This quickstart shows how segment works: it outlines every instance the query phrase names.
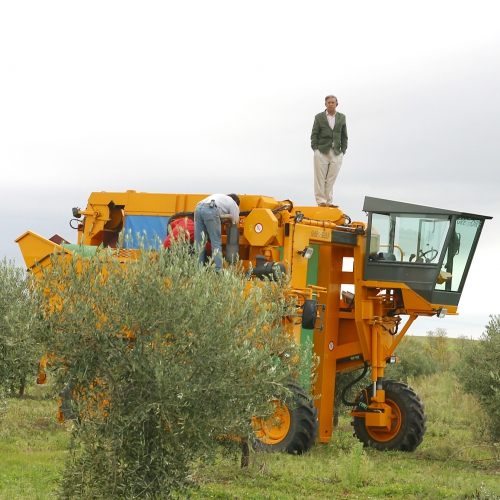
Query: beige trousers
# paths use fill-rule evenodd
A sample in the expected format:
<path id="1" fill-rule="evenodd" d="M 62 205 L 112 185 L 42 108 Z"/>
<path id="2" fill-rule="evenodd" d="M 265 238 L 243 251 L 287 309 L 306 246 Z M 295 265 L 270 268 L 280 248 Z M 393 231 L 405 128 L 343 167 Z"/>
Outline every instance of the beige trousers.
<path id="1" fill-rule="evenodd" d="M 333 200 L 333 186 L 341 168 L 343 157 L 343 152 L 336 156 L 332 147 L 328 154 L 324 154 L 317 150 L 314 153 L 314 191 L 317 204 L 332 204 Z"/>

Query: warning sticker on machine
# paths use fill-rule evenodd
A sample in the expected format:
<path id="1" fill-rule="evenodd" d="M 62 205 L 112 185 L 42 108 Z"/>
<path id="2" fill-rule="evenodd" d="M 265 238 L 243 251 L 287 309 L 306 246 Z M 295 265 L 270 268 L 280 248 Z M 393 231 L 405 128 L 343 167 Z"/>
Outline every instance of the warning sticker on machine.
<path id="1" fill-rule="evenodd" d="M 263 229 L 263 227 L 261 223 L 257 223 L 256 225 L 255 223 L 254 229 L 256 233 L 261 233 Z"/>

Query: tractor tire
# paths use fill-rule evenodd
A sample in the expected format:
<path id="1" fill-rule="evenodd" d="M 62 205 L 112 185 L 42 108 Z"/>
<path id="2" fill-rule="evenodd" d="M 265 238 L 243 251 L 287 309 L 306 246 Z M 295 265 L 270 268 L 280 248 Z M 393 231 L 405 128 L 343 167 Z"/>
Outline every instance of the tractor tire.
<path id="1" fill-rule="evenodd" d="M 319 430 L 318 411 L 314 406 L 312 398 L 297 384 L 291 383 L 289 387 L 293 394 L 291 398 L 283 403 L 276 401 L 276 413 L 266 421 L 254 419 L 253 423 L 255 435 L 253 446 L 256 451 L 262 451 L 271 453 L 284 451 L 294 455 L 301 455 L 307 452 L 314 444 Z"/>
<path id="2" fill-rule="evenodd" d="M 412 452 L 420 445 L 427 428 L 426 427 L 427 414 L 425 412 L 425 407 L 418 395 L 411 387 L 402 382 L 391 380 L 385 380 L 383 384 L 387 404 L 392 408 L 392 425 L 390 430 L 377 427 L 369 427 L 365 425 L 365 417 L 353 417 L 351 424 L 354 428 L 354 435 L 366 446 L 370 446 L 382 451 L 393 450 Z M 371 404 L 367 399 L 367 395 L 372 390 L 372 386 L 368 386 L 365 390 L 360 391 L 356 397 L 356 403 Z M 360 407 L 356 406 L 354 411 L 363 411 Z"/>

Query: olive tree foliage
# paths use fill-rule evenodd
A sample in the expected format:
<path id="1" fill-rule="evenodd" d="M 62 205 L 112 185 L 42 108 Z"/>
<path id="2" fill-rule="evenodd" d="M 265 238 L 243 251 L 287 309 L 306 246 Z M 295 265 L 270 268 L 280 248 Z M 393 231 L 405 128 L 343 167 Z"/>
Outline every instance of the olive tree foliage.
<path id="1" fill-rule="evenodd" d="M 92 259 L 54 260 L 52 268 L 44 272 L 35 307 L 44 312 L 38 330 L 47 350 L 53 352 L 51 369 L 60 387 L 67 387 L 74 397 L 67 402 L 66 415 L 76 415 L 69 461 L 63 475 L 61 498 L 151 499 L 166 498 L 181 494 L 189 484 L 190 465 L 194 459 L 211 459 L 220 447 L 241 449 L 241 440 L 252 440 L 252 416 L 268 418 L 276 408 L 271 401 L 289 395 L 285 380 L 297 376 L 300 369 L 300 348 L 282 325 L 282 319 L 295 313 L 295 307 L 286 291 L 287 283 L 263 281 L 253 285 L 238 267 L 216 273 L 213 265 L 200 266 L 186 244 L 175 243 L 171 250 L 154 253 L 144 251 L 132 262 L 120 264 L 111 251 L 102 250 Z"/>
<path id="2" fill-rule="evenodd" d="M 461 383 L 465 391 L 476 396 L 488 417 L 488 427 L 492 438 L 498 442 L 500 438 L 500 315 L 490 315 L 490 320 L 478 341 L 470 340 L 466 347 L 462 350 L 461 360 L 455 367 L 458 379 Z"/>
<path id="3" fill-rule="evenodd" d="M 449 346 L 447 330 L 443 328 L 436 328 L 436 330 L 427 331 L 427 338 L 429 353 L 433 360 L 443 367 L 446 371 L 450 368 L 451 358 L 451 353 Z"/>
<path id="4" fill-rule="evenodd" d="M 435 361 L 431 355 L 428 347 L 422 339 L 410 336 L 405 336 L 398 345 L 395 352 L 398 362 L 394 364 L 389 364 L 385 371 L 385 377 L 391 379 L 407 382 L 421 376 L 426 376 L 431 375 L 443 369 L 442 365 Z"/>
<path id="5" fill-rule="evenodd" d="M 31 327 L 34 320 L 33 314 L 28 306 L 30 299 L 28 291 L 30 281 L 24 270 L 4 258 L 0 263 L 0 387 L 6 395 L 13 394 L 23 395 L 27 382 L 35 377 L 37 372 L 38 362 L 43 352 L 34 335 Z"/>

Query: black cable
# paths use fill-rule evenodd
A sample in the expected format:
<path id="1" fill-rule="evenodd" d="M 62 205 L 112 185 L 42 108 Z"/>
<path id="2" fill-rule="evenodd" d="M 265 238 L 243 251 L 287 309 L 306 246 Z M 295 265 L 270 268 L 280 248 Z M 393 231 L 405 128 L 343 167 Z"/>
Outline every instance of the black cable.
<path id="1" fill-rule="evenodd" d="M 169 224 L 170 224 L 175 220 L 181 218 L 186 217 L 192 220 L 194 220 L 194 212 L 184 211 L 186 212 L 180 212 L 176 213 L 171 216 L 170 215 Z"/>
<path id="2" fill-rule="evenodd" d="M 378 324 L 391 335 L 393 336 L 397 334 L 398 332 L 399 323 L 395 321 L 393 322 L 395 325 L 395 330 L 394 332 L 389 329 L 384 325 L 381 323 Z"/>
<path id="3" fill-rule="evenodd" d="M 368 364 L 365 360 L 364 364 L 364 368 L 363 371 L 361 375 L 346 386 L 342 392 L 341 397 L 343 403 L 347 406 L 357 406 L 358 402 L 348 402 L 345 398 L 345 396 L 347 392 L 351 387 L 362 379 L 363 379 L 367 372 L 368 368 Z"/>

